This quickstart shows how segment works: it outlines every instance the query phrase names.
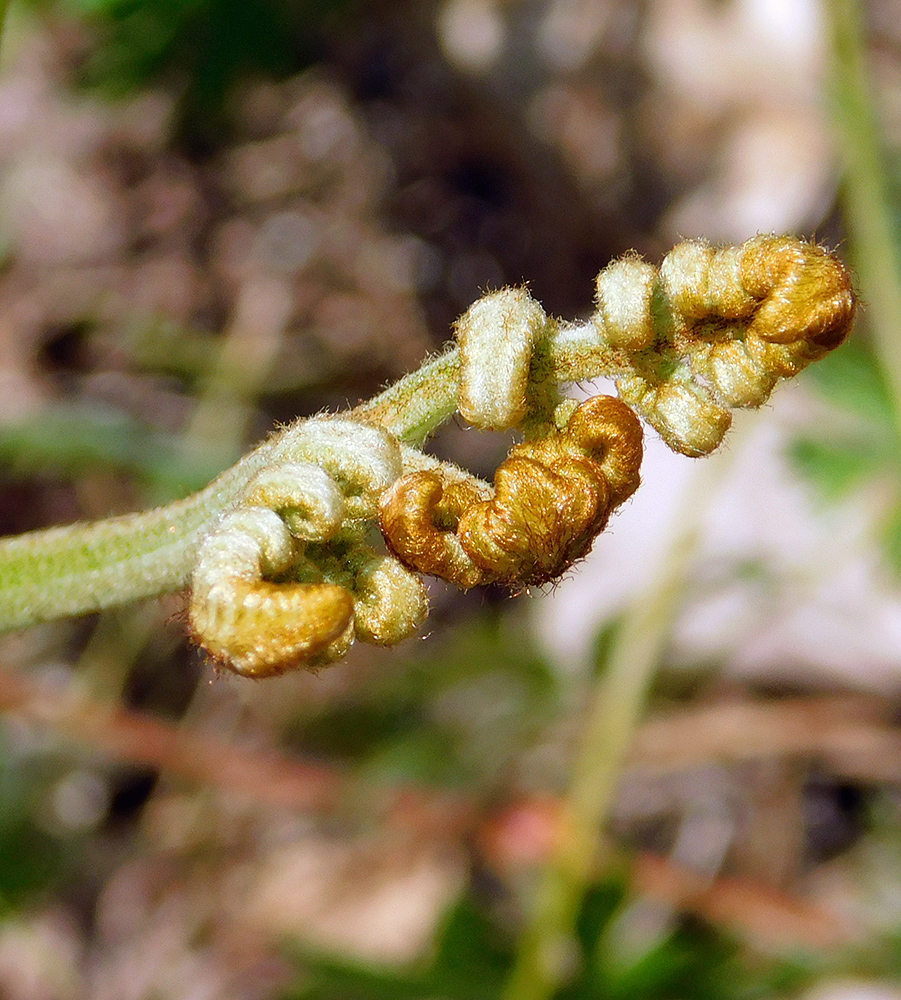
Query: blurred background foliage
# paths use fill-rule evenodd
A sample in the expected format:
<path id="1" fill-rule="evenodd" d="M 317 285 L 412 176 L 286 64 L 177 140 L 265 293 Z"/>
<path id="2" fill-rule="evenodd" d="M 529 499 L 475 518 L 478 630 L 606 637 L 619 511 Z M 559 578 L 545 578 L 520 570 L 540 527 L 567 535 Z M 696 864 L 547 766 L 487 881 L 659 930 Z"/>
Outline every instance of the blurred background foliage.
<path id="1" fill-rule="evenodd" d="M 149 85 L 163 83 L 179 88 L 177 135 L 183 144 L 198 151 L 214 149 L 225 122 L 224 107 L 233 88 L 251 74 L 281 80 L 326 56 L 328 35 L 360 0 L 262 0 L 211 2 L 188 0 L 164 3 L 145 3 L 140 0 L 71 0 L 58 8 L 90 25 L 93 30 L 92 48 L 79 65 L 79 83 L 120 98 Z M 44 11 L 54 11 L 53 5 L 45 5 Z"/>
<path id="2" fill-rule="evenodd" d="M 690 539 L 667 606 L 648 623 L 657 640 L 639 725 L 627 722 L 628 752 L 579 903 L 576 938 L 550 941 L 561 996 L 572 998 L 901 998 L 901 514 L 899 425 L 891 364 L 872 328 L 883 294 L 869 289 L 854 340 L 739 426 L 722 459 L 693 464 L 649 440 L 643 487 L 582 566 L 546 594 L 458 593 L 434 584 L 427 632 L 398 650 L 355 649 L 345 665 L 256 685 L 216 676 L 184 639 L 179 595 L 0 639 L 0 995 L 16 1000 L 523 998 L 512 977 L 544 868 L 562 842 L 569 781 L 589 743 L 586 706 L 622 654 L 631 616 L 662 583 L 664 556 L 681 536 Z M 12 5 L 0 70 L 0 526 L 4 534 L 161 503 L 199 487 L 278 422 L 366 398 L 447 340 L 452 320 L 485 288 L 525 280 L 550 311 L 573 317 L 588 309 L 596 270 L 631 247 L 655 260 L 685 235 L 737 242 L 765 230 L 796 232 L 854 252 L 857 233 L 842 210 L 843 141 L 832 126 L 828 11 L 814 0 L 259 0 L 47 0 Z M 881 141 L 891 166 L 901 145 L 901 30 L 892 0 L 861 5 Z M 434 439 L 435 452 L 489 475 L 510 443 L 452 424 Z M 889 227 L 898 219 L 897 174 L 890 165 Z"/>

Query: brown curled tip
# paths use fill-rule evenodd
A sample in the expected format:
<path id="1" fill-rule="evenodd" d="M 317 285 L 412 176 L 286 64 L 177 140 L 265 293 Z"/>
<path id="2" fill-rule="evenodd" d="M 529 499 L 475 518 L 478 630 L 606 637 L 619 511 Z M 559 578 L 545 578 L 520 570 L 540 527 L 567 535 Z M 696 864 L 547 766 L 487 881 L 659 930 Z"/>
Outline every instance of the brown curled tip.
<path id="1" fill-rule="evenodd" d="M 195 601 L 190 611 L 191 630 L 197 642 L 218 666 L 248 677 L 259 678 L 274 676 L 310 665 L 347 631 L 353 620 L 354 606 L 352 595 L 342 587 L 329 584 L 284 584 L 239 579 L 230 581 L 219 593 L 211 592 L 202 603 Z"/>
<path id="2" fill-rule="evenodd" d="M 642 455 L 642 429 L 636 416 L 627 405 L 612 397 L 595 397 L 578 406 L 565 429 L 515 446 L 495 474 L 494 497 L 484 498 L 476 488 L 457 483 L 443 483 L 441 470 L 415 473 L 402 477 L 382 501 L 381 525 L 388 547 L 407 565 L 421 572 L 436 575 L 466 588 L 495 581 L 513 587 L 544 583 L 556 579 L 588 552 L 596 536 L 604 529 L 612 511 L 637 489 Z"/>
<path id="3" fill-rule="evenodd" d="M 466 589 L 490 582 L 490 576 L 472 562 L 456 534 L 456 529 L 463 512 L 485 498 L 485 493 L 477 487 L 475 480 L 446 481 L 446 473 L 439 469 L 411 473 L 401 477 L 383 496 L 380 509 L 380 522 L 383 535 L 390 550 L 406 565 L 422 573 L 439 577 Z"/>
<path id="4" fill-rule="evenodd" d="M 643 455 L 643 435 L 640 423 L 631 407 L 615 397 L 600 395 L 588 399 L 577 408 L 570 418 L 566 431 L 577 445 L 599 462 L 610 488 L 612 506 L 617 507 L 635 492 L 639 484 L 639 470 Z"/>
<path id="5" fill-rule="evenodd" d="M 696 326 L 689 326 L 676 338 L 676 348 L 687 357 L 693 374 L 702 381 L 716 405 L 724 408 L 761 406 L 765 402 L 780 379 L 792 377 L 839 345 L 851 330 L 858 305 L 850 273 L 839 259 L 821 247 L 792 237 L 765 237 L 749 240 L 738 249 L 737 274 L 741 292 L 751 297 L 752 306 L 746 319 L 741 316 L 724 325 L 701 322 Z M 734 259 L 734 248 L 714 252 L 713 261 Z M 655 424 L 668 441 L 674 437 L 664 419 Z M 705 453 L 720 443 L 715 433 L 700 453 Z M 711 309 L 706 319 L 716 319 L 718 307 Z M 674 412 L 681 417 L 687 416 L 678 407 Z M 693 453 L 676 443 L 677 450 Z"/>
<path id="6" fill-rule="evenodd" d="M 837 347 L 850 331 L 856 313 L 857 301 L 850 273 L 838 257 L 816 244 L 785 236 L 781 237 L 761 237 L 747 242 L 741 260 L 741 283 L 748 293 L 762 300 L 753 317 L 748 333 L 771 343 L 791 344 L 802 340 L 812 344 L 816 358 Z"/>

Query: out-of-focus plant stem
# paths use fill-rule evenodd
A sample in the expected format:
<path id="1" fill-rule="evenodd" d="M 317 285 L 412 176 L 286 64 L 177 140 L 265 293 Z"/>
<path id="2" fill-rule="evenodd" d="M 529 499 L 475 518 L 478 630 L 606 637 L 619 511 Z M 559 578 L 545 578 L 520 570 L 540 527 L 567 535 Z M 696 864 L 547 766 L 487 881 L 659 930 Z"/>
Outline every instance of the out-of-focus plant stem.
<path id="1" fill-rule="evenodd" d="M 2 45 L 4 37 L 4 33 L 9 5 L 9 0 L 0 0 L 0 52 L 2 52 Z"/>
<path id="2" fill-rule="evenodd" d="M 591 691 L 581 741 L 565 803 L 557 842 L 536 889 L 532 913 L 520 942 L 516 963 L 503 995 L 503 1000 L 548 1000 L 573 972 L 575 921 L 584 896 L 594 880 L 601 833 L 615 793 L 623 763 L 643 713 L 648 694 L 676 614 L 709 496 L 738 449 L 737 442 L 731 451 L 717 453 L 698 468 L 682 504 L 676 530 L 648 589 L 637 597 L 624 616 L 605 668 Z"/>
<path id="3" fill-rule="evenodd" d="M 868 326 L 871 331 L 878 358 L 892 396 L 895 423 L 901 436 L 901 260 L 882 148 L 878 120 L 872 97 L 872 87 L 867 68 L 860 5 L 856 0 L 827 0 L 832 66 L 833 113 L 843 161 L 843 205 L 853 262 L 857 272 Z"/>

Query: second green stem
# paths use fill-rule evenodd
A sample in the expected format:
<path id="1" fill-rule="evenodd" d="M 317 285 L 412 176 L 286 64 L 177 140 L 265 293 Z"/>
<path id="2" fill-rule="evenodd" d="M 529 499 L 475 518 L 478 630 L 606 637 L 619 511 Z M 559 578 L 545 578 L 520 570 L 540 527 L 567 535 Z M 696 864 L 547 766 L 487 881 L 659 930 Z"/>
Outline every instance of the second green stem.
<path id="1" fill-rule="evenodd" d="M 604 671 L 591 692 L 582 736 L 561 823 L 558 843 L 537 887 L 533 913 L 522 936 L 515 966 L 502 996 L 503 1000 L 547 1000 L 563 985 L 572 967 L 574 928 L 583 897 L 593 881 L 601 831 L 616 791 L 623 763 L 643 711 L 679 604 L 692 555 L 696 549 L 705 502 L 736 448 L 707 459 L 697 472 L 682 505 L 679 526 L 648 590 L 637 596 L 624 617 Z"/>

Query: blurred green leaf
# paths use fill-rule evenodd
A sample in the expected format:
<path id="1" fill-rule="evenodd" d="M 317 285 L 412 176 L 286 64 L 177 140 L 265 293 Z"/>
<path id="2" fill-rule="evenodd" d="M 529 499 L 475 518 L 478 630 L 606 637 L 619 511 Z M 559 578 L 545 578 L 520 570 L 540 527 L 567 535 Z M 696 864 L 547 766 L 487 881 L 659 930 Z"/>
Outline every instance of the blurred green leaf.
<path id="1" fill-rule="evenodd" d="M 901 496 L 899 496 L 887 514 L 881 526 L 880 535 L 883 551 L 890 565 L 896 574 L 901 578 Z"/>
<path id="2" fill-rule="evenodd" d="M 832 352 L 808 369 L 809 377 L 819 388 L 824 396 L 836 405 L 873 420 L 875 424 L 885 428 L 893 428 L 891 396 L 873 352 L 861 338 L 852 338 L 838 350 Z"/>
<path id="3" fill-rule="evenodd" d="M 162 497 L 172 498 L 186 495 L 204 486 L 221 471 L 221 467 L 204 465 L 202 455 L 186 455 L 179 437 L 149 429 L 126 414 L 106 406 L 76 402 L 52 405 L 22 423 L 0 425 L 0 463 L 7 475 L 23 476 L 41 474 L 75 476 L 100 469 L 118 471 L 136 476 Z"/>
<path id="4" fill-rule="evenodd" d="M 798 436 L 791 445 L 790 456 L 796 468 L 814 484 L 827 501 L 840 500 L 872 478 L 877 477 L 894 487 L 894 496 L 879 528 L 879 536 L 886 561 L 896 574 L 901 578 L 901 444 L 894 420 L 891 397 L 874 354 L 865 343 L 858 339 L 850 342 L 811 368 L 812 378 L 827 398 L 845 411 L 848 420 L 820 433 Z"/>
<path id="5" fill-rule="evenodd" d="M 67 8 L 87 20 L 97 29 L 98 39 L 82 69 L 84 82 L 118 97 L 164 79 L 182 83 L 180 134 L 203 145 L 214 144 L 221 130 L 221 109 L 234 83 L 250 74 L 281 78 L 301 70 L 322 55 L 329 24 L 358 0 L 66 0 Z"/>
<path id="6" fill-rule="evenodd" d="M 815 483 L 826 499 L 834 501 L 840 499 L 864 481 L 884 464 L 885 456 L 864 441 L 847 442 L 801 437 L 792 444 L 790 455 L 796 467 L 808 478 Z"/>
<path id="7" fill-rule="evenodd" d="M 296 735 L 308 749 L 318 755 L 344 761 L 354 760 L 373 752 L 374 748 L 395 738 L 402 738 L 422 723 L 422 712 L 412 700 L 405 703 L 399 702 L 386 703 L 374 701 L 364 703 L 338 704 L 332 709 L 306 723 Z"/>
<path id="8" fill-rule="evenodd" d="M 603 997 L 607 1000 L 658 1000 L 687 997 L 697 1000 L 729 1000 L 748 995 L 744 990 L 748 978 L 735 945 L 726 937 L 698 922 L 673 915 L 672 925 L 664 924 L 660 932 L 652 932 L 645 947 L 638 947 L 634 955 L 627 955 L 617 941 L 618 921 L 635 902 L 618 881 L 611 880 L 594 888 L 585 898 L 576 929 L 586 960 L 580 976 L 560 996 L 574 1000 Z"/>
<path id="9" fill-rule="evenodd" d="M 13 750 L 5 733 L 0 729 L 0 907 L 9 908 L 23 904 L 31 896 L 55 883 L 72 860 L 72 845 L 52 836 L 35 824 L 34 815 L 39 802 L 55 776 L 54 763 L 50 756 L 24 757 Z"/>
<path id="10" fill-rule="evenodd" d="M 285 1000 L 416 1000 L 428 998 L 445 998 L 449 1000 L 492 1000 L 499 994 L 511 960 L 510 944 L 469 897 L 464 897 L 446 920 L 435 959 L 426 968 L 382 968 L 327 959 L 300 951 L 298 956 L 303 962 L 303 985 L 285 996 Z"/>
<path id="11" fill-rule="evenodd" d="M 840 499 L 875 474 L 901 484 L 901 442 L 895 427 L 890 394 L 873 353 L 865 344 L 858 340 L 850 342 L 811 368 L 812 378 L 827 399 L 845 412 L 847 420 L 837 422 L 818 433 L 799 435 L 791 446 L 790 455 L 796 467 L 816 485 L 826 499 L 832 501 Z"/>
<path id="12" fill-rule="evenodd" d="M 770 995 L 774 984 L 802 985 L 810 971 L 803 966 L 776 960 L 757 960 L 753 967 L 743 959 L 740 950 L 728 939 L 694 921 L 677 919 L 672 929 L 631 962 L 598 945 L 629 901 L 621 882 L 613 878 L 588 893 L 577 924 L 579 944 L 586 959 L 569 985 L 558 994 L 566 1000 L 744 1000 Z M 434 1000 L 492 1000 L 500 996 L 513 962 L 515 943 L 506 922 L 498 917 L 498 909 L 470 895 L 460 901 L 444 924 L 434 957 L 425 967 L 384 967 L 347 962 L 301 949 L 295 953 L 301 968 L 300 983 L 284 1000 Z"/>

